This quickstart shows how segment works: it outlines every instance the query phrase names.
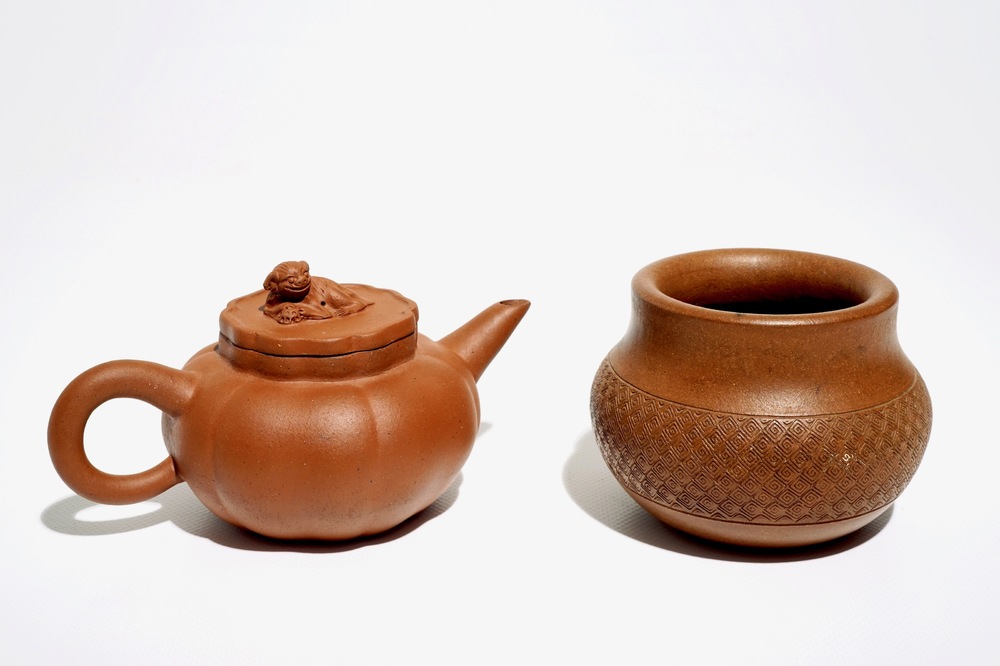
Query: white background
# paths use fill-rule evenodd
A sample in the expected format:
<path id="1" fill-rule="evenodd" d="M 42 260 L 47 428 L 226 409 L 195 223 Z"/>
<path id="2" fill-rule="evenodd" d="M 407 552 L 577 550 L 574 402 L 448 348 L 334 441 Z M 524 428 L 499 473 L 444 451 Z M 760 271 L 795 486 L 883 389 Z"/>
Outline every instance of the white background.
<path id="1" fill-rule="evenodd" d="M 1000 4 L 989 2 L 533 2 L 7 2 L 0 9 L 0 273 L 4 292 L 0 400 L 0 660 L 4 663 L 768 663 L 998 663 L 1000 528 L 997 482 L 998 181 L 1000 177 Z M 107 359 L 140 358 L 177 366 L 217 336 L 217 316 L 229 299 L 255 290 L 274 263 L 305 258 L 318 275 L 397 289 L 420 304 L 422 332 L 439 338 L 497 299 L 529 298 L 533 308 L 480 382 L 484 427 L 459 481 L 427 514 L 380 539 L 330 546 L 267 542 L 220 523 L 181 485 L 140 506 L 104 508 L 75 497 L 52 470 L 44 438 L 48 413 L 60 390 L 81 371 Z M 662 527 L 636 507 L 613 481 L 596 450 L 587 409 L 592 374 L 628 324 L 630 276 L 655 258 L 725 245 L 813 250 L 859 261 L 886 273 L 900 287 L 900 341 L 931 387 L 936 419 L 925 461 L 887 520 L 833 545 L 781 554 L 716 548 Z M 88 427 L 88 451 L 107 472 L 135 472 L 162 459 L 158 412 L 143 403 L 118 400 L 99 408 Z"/>

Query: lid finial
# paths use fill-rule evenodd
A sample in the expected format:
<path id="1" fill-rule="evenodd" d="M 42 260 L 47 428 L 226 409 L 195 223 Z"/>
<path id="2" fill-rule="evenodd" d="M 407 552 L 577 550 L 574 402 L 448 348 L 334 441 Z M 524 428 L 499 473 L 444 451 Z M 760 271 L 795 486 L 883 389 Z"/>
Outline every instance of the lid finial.
<path id="1" fill-rule="evenodd" d="M 347 316 L 361 311 L 374 303 L 362 299 L 352 290 L 329 279 L 310 276 L 308 263 L 304 261 L 287 261 L 277 265 L 266 278 L 263 285 L 269 292 L 263 309 L 265 314 L 281 324 L 292 324 L 306 320 L 319 320 Z"/>

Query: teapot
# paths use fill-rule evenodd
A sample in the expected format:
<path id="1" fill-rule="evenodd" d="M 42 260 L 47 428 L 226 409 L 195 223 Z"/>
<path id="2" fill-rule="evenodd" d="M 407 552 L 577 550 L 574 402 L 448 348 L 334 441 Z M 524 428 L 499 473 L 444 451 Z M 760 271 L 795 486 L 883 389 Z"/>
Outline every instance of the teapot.
<path id="1" fill-rule="evenodd" d="M 343 284 L 311 275 L 306 261 L 280 263 L 265 279 L 263 289 L 230 301 L 220 316 L 219 341 L 200 350 L 180 369 L 140 360 L 114 360 L 84 371 L 67 386 L 54 405 L 48 427 L 49 452 L 55 468 L 66 484 L 82 497 L 104 504 L 126 504 L 148 500 L 183 480 L 210 511 L 230 523 L 272 538 L 340 540 L 376 534 L 394 527 L 429 506 L 450 487 L 470 453 L 481 421 L 477 381 L 530 307 L 527 300 L 499 301 L 438 342 L 417 332 L 418 305 L 395 291 L 359 284 Z M 115 475 L 98 470 L 88 459 L 82 438 L 91 413 L 108 399 L 128 397 L 146 401 L 162 411 L 162 433 L 169 456 L 156 466 L 137 474 Z"/>

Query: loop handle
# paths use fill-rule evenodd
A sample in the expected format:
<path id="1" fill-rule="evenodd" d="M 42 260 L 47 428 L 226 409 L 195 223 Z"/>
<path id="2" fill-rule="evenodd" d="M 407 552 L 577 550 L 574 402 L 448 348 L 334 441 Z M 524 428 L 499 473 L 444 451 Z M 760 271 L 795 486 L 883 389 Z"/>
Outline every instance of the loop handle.
<path id="1" fill-rule="evenodd" d="M 125 475 L 110 474 L 97 469 L 89 460 L 84 449 L 84 431 L 90 416 L 98 406 L 113 398 L 132 398 L 144 401 L 172 416 L 180 416 L 194 394 L 196 379 L 193 373 L 145 361 L 119 360 L 104 363 L 84 372 L 70 383 L 57 400 L 50 416 L 48 431 L 49 452 L 56 470 L 67 485 L 84 498 L 104 504 L 128 504 L 148 500 L 181 481 L 171 456 L 144 472 Z"/>

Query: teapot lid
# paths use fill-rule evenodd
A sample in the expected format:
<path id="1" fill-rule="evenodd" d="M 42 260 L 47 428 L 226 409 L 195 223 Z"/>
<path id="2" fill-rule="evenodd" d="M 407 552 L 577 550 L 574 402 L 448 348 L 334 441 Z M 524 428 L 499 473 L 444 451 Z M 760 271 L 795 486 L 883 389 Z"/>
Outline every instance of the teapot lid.
<path id="1" fill-rule="evenodd" d="M 394 291 L 360 284 L 340 284 L 328 279 L 310 275 L 308 263 L 301 261 L 289 261 L 277 265 L 264 281 L 264 289 L 230 301 L 220 316 L 220 333 L 235 347 L 275 356 L 295 356 L 326 357 L 380 349 L 415 333 L 418 314 L 417 304 Z"/>

